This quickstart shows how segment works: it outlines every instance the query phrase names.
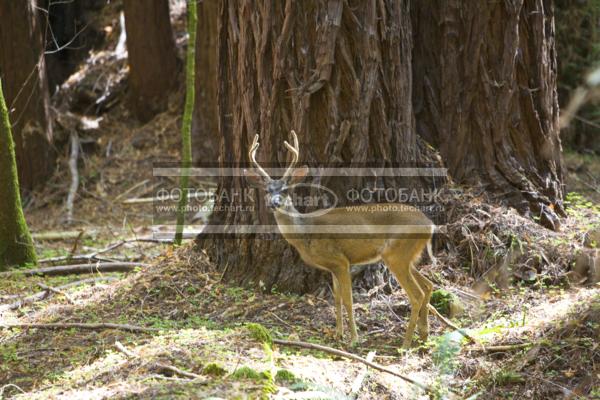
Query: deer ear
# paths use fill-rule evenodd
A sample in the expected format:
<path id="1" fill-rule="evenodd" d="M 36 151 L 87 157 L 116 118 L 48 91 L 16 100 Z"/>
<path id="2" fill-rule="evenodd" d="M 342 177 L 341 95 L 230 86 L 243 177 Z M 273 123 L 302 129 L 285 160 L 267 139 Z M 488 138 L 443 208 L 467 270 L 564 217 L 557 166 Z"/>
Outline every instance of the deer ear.
<path id="1" fill-rule="evenodd" d="M 309 167 L 305 165 L 299 168 L 295 168 L 291 174 L 288 184 L 289 185 L 293 185 L 302 182 L 306 177 L 309 173 Z"/>
<path id="2" fill-rule="evenodd" d="M 260 187 L 264 186 L 264 184 L 263 177 L 257 173 L 253 170 L 244 169 L 244 175 L 246 179 L 246 180 L 251 187 Z"/>

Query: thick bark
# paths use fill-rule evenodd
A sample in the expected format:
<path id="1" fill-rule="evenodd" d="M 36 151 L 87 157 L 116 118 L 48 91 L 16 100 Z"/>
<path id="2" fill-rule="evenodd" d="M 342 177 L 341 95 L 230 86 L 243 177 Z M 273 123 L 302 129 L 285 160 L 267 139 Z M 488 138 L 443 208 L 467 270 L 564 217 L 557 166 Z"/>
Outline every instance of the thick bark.
<path id="1" fill-rule="evenodd" d="M 2 87 L 3 83 L 0 79 L 0 186 L 3 190 L 0 190 L 0 270 L 8 266 L 30 263 L 36 264 L 36 256 L 31 237 L 22 210 L 17 173 L 17 169 L 10 123 Z"/>
<path id="2" fill-rule="evenodd" d="M 556 64 L 553 11 L 550 0 L 484 1 L 471 2 L 467 8 L 464 2 L 456 0 L 430 0 L 412 2 L 412 18 L 415 35 L 415 47 L 413 59 L 415 116 L 417 123 L 417 133 L 438 147 L 451 175 L 456 181 L 474 185 L 484 185 L 503 196 L 522 213 L 539 219 L 543 225 L 552 229 L 560 228 L 557 214 L 562 214 L 562 178 L 556 85 Z"/>
<path id="3" fill-rule="evenodd" d="M 284 166 L 289 153 L 282 144 L 292 128 L 299 134 L 301 160 L 315 167 L 337 162 L 347 166 L 389 166 L 394 163 L 415 162 L 416 146 L 411 99 L 411 42 L 410 18 L 407 1 L 319 1 L 287 2 L 258 1 L 256 5 L 234 0 L 221 2 L 218 19 L 218 124 L 221 141 L 219 154 L 222 167 L 247 166 L 247 150 L 255 133 L 261 133 L 261 145 L 258 161 L 268 165 Z M 250 237 L 224 239 L 217 236 L 204 237 L 201 241 L 217 264 L 226 269 L 225 276 L 241 282 L 253 282 L 268 289 L 274 286 L 282 290 L 307 291 L 323 280 L 323 274 L 305 266 L 291 247 L 278 235 L 272 240 L 256 240 Z M 258 212 L 254 214 L 231 210 L 214 213 L 210 224 L 245 225 L 274 223 L 262 201 L 257 201 Z M 242 176 L 221 177 L 219 190 L 240 194 L 247 186 Z M 219 197 L 216 206 L 246 206 L 248 202 L 242 196 L 232 200 Z M 364 186 L 373 186 L 382 179 L 371 177 L 361 179 Z M 383 186 L 398 186 L 393 177 L 384 181 Z"/>
<path id="4" fill-rule="evenodd" d="M 130 68 L 129 82 L 130 94 L 130 107 L 135 116 L 142 121 L 148 121 L 157 113 L 166 109 L 168 96 L 176 81 L 178 67 L 175 44 L 170 20 L 168 0 L 157 0 L 149 2 L 136 0 L 124 0 L 128 55 L 128 60 Z"/>
<path id="5" fill-rule="evenodd" d="M 196 82 L 195 86 L 196 102 L 192 127 L 192 140 L 193 160 L 195 164 L 203 162 L 217 162 L 219 143 L 217 109 L 217 22 L 219 7 L 218 0 L 205 0 L 198 3 L 198 15 L 196 55 Z"/>
<path id="6" fill-rule="evenodd" d="M 52 172 L 55 155 L 50 144 L 52 140 L 52 125 L 49 113 L 49 99 L 43 52 L 43 38 L 42 31 L 35 8 L 36 1 L 0 1 L 0 76 L 3 81 L 6 101 L 13 126 L 13 135 L 21 189 L 31 189 L 36 185 L 44 182 Z"/>

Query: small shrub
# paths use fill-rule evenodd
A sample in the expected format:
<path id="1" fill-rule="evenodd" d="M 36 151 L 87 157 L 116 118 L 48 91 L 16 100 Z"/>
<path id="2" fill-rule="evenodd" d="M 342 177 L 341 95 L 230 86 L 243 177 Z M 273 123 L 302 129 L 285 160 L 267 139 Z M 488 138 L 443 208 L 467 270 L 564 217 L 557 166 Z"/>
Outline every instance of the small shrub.
<path id="1" fill-rule="evenodd" d="M 210 363 L 204 367 L 202 373 L 206 375 L 209 375 L 219 377 L 225 375 L 227 372 L 224 368 L 219 365 L 215 363 Z"/>
<path id="2" fill-rule="evenodd" d="M 260 343 L 264 343 L 270 346 L 272 345 L 272 338 L 271 334 L 267 328 L 260 324 L 254 323 L 247 323 L 246 327 L 250 333 L 252 338 L 260 342 Z"/>

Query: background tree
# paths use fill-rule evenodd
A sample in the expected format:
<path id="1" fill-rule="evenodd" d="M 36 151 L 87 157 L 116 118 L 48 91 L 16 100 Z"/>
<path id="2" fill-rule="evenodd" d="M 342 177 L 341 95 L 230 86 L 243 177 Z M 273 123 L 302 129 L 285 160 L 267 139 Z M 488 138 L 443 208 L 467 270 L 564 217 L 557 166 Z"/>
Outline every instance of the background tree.
<path id="1" fill-rule="evenodd" d="M 451 175 L 456 181 L 474 185 L 488 185 L 487 190 L 499 193 L 523 214 L 538 218 L 543 225 L 554 230 L 559 228 L 558 214 L 562 214 L 562 172 L 558 123 L 559 110 L 556 87 L 557 73 L 553 8 L 550 0 L 501 2 L 479 1 L 467 7 L 460 1 L 414 1 L 412 10 L 415 48 L 413 61 L 414 81 L 414 107 L 419 135 L 438 147 Z"/>
<path id="2" fill-rule="evenodd" d="M 218 130 L 217 103 L 216 99 L 217 87 L 217 28 L 219 5 L 217 0 L 205 0 L 197 3 L 198 14 L 196 54 L 196 74 L 195 95 L 197 99 L 192 124 L 192 149 L 194 163 L 210 161 L 216 161 L 216 153 L 219 147 Z"/>
<path id="3" fill-rule="evenodd" d="M 221 2 L 218 16 L 217 99 L 221 165 L 228 167 L 247 165 L 247 150 L 255 133 L 260 132 L 262 145 L 257 159 L 265 164 L 275 161 L 281 166 L 285 165 L 289 153 L 282 144 L 288 137 L 290 129 L 295 129 L 299 136 L 301 160 L 315 166 L 336 162 L 357 166 L 370 163 L 374 166 L 387 166 L 393 163 L 415 163 L 417 150 L 412 109 L 411 76 L 411 46 L 410 15 L 407 1 L 360 1 L 296 2 L 289 0 L 285 2 L 260 1 L 255 5 L 239 1 Z M 269 240 L 257 241 L 250 237 L 224 239 L 214 236 L 202 242 L 219 266 L 228 265 L 226 276 L 239 281 L 262 283 L 267 289 L 274 285 L 283 290 L 307 291 L 323 281 L 321 273 L 304 266 L 293 249 L 279 237 Z M 233 210 L 214 213 L 211 224 L 243 225 L 257 223 L 274 223 L 269 211 L 258 201 L 258 213 L 254 215 Z M 247 186 L 242 177 L 222 177 L 220 188 L 240 193 Z M 400 183 L 390 178 L 381 184 L 391 187 Z M 364 185 L 373 185 L 377 178 L 365 179 Z M 237 199 L 232 204 L 245 206 L 244 199 Z M 216 206 L 231 204 L 222 199 Z"/>
<path id="4" fill-rule="evenodd" d="M 38 10 L 43 9 L 40 13 L 40 17 L 47 19 L 46 51 L 45 58 L 49 89 L 51 96 L 65 80 L 78 68 L 79 64 L 87 58 L 90 49 L 97 48 L 103 44 L 106 33 L 103 28 L 106 26 L 102 22 L 102 16 L 108 14 L 102 10 L 108 3 L 104 0 L 64 1 L 48 0 L 38 0 Z"/>
<path id="5" fill-rule="evenodd" d="M 558 89 L 561 106 L 565 108 L 573 92 L 582 82 L 587 73 L 600 65 L 600 0 L 556 0 L 555 4 L 556 10 L 556 40 L 558 59 Z M 561 136 L 564 145 L 580 151 L 594 151 L 600 155 L 600 108 L 597 100 L 583 106 L 567 127 L 562 129 Z"/>
<path id="6" fill-rule="evenodd" d="M 36 263 L 36 256 L 31 237 L 23 214 L 20 197 L 14 146 L 8 112 L 2 88 L 2 83 L 0 79 L 0 185 L 1 189 L 0 194 L 0 269 L 13 265 L 21 265 L 27 263 Z"/>
<path id="7" fill-rule="evenodd" d="M 30 189 L 42 182 L 52 173 L 55 155 L 51 145 L 53 135 L 52 122 L 49 112 L 49 96 L 45 69 L 43 36 L 34 1 L 0 1 L 0 63 L 0 77 L 3 79 L 10 119 L 12 122 L 16 156 L 21 187 L 25 189 Z"/>
<path id="8" fill-rule="evenodd" d="M 123 0 L 126 25 L 128 60 L 130 68 L 129 82 L 130 94 L 130 106 L 133 113 L 142 121 L 147 121 L 159 112 L 164 110 L 167 104 L 168 95 L 176 81 L 178 68 L 176 55 L 176 51 L 170 19 L 168 0 L 159 0 L 148 2 L 133 0 Z"/>

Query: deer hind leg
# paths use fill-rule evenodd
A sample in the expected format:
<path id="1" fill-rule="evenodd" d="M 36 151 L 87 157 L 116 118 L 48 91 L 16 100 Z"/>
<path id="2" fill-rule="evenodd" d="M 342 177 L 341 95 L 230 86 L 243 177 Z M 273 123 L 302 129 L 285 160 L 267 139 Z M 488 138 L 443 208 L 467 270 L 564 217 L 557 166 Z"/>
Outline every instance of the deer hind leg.
<path id="1" fill-rule="evenodd" d="M 342 299 L 340 291 L 340 285 L 336 276 L 333 272 L 332 274 L 333 290 L 335 307 L 336 317 L 336 335 L 339 339 L 343 338 L 343 332 L 344 328 L 342 306 Z"/>
<path id="2" fill-rule="evenodd" d="M 428 319 L 429 311 L 429 304 L 430 300 L 433 290 L 433 284 L 424 276 L 413 266 L 411 269 L 413 275 L 417 281 L 424 295 L 420 308 L 419 321 L 417 326 L 421 340 L 426 341 L 428 337 L 429 327 Z"/>
<path id="3" fill-rule="evenodd" d="M 390 270 L 391 270 L 401 286 L 407 294 L 411 307 L 411 312 L 408 326 L 407 327 L 403 344 L 403 348 L 409 348 L 412 343 L 412 339 L 416 325 L 419 319 L 421 306 L 423 305 L 424 293 L 416 279 L 411 272 L 411 266 L 410 262 L 403 259 L 401 255 L 393 255 L 389 254 L 384 257 L 384 261 Z"/>
<path id="4" fill-rule="evenodd" d="M 349 264 L 346 264 L 344 267 L 334 270 L 333 273 L 338 282 L 338 287 L 339 295 L 347 313 L 351 336 L 351 340 L 354 344 L 358 339 L 358 336 L 353 314 L 352 285 Z M 341 315 L 341 308 L 340 313 Z"/>

